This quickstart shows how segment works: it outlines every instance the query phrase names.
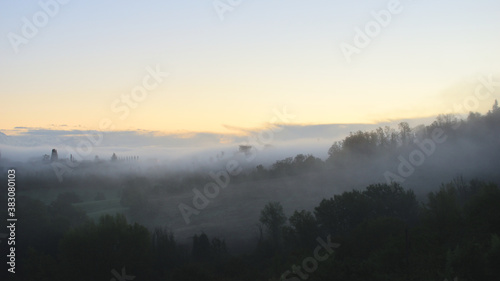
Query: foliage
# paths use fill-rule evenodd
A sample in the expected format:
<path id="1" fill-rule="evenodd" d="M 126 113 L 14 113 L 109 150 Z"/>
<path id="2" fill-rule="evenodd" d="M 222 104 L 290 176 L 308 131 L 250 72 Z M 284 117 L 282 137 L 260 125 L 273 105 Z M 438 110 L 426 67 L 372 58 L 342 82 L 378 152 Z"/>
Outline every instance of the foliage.
<path id="1" fill-rule="evenodd" d="M 268 235 L 272 241 L 273 245 L 278 249 L 280 248 L 282 239 L 282 229 L 287 219 L 284 213 L 282 205 L 278 202 L 269 202 L 264 208 L 261 212 L 259 221 L 265 226 Z"/>
<path id="2" fill-rule="evenodd" d="M 130 272 L 147 277 L 149 273 L 149 265 L 151 261 L 150 235 L 147 229 L 137 224 L 129 225 L 123 215 L 117 215 L 114 217 L 106 215 L 101 217 L 97 223 L 90 221 L 84 225 L 68 232 L 61 241 L 60 246 L 60 259 L 65 270 L 63 273 L 68 279 L 75 280 L 105 280 L 109 279 L 111 269 L 119 270 L 124 267 Z"/>

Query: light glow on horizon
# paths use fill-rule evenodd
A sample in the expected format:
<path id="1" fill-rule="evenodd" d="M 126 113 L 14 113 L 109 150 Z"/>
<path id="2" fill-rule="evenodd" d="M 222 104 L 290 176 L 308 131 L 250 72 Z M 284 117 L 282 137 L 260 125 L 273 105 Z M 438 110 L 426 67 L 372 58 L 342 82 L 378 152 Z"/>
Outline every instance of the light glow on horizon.
<path id="1" fill-rule="evenodd" d="M 165 133 L 192 132 L 237 133 L 230 127 L 251 129 L 268 127 L 273 109 L 287 106 L 296 117 L 292 124 L 330 124 L 375 123 L 381 121 L 432 116 L 444 112 L 473 90 L 478 73 L 485 75 L 498 73 L 500 41 L 495 33 L 500 25 L 500 2 L 491 0 L 479 1 L 399 1 L 404 8 L 359 55 L 355 55 L 351 63 L 347 63 L 339 47 L 342 42 L 352 43 L 356 27 L 362 27 L 372 19 L 371 12 L 384 9 L 389 1 L 376 1 L 363 5 L 356 3 L 334 3 L 324 0 L 313 2 L 293 1 L 265 3 L 246 2 L 220 20 L 209 1 L 174 2 L 170 1 L 103 3 L 92 1 L 69 1 L 25 44 L 20 45 L 16 55 L 6 34 L 22 34 L 23 16 L 29 20 L 37 12 L 42 10 L 37 2 L 0 2 L 0 32 L 5 40 L 0 40 L 0 90 L 2 94 L 0 131 L 12 130 L 16 127 L 53 128 L 63 125 L 71 129 L 98 130 L 101 119 L 110 118 L 114 130 L 145 130 Z M 127 95 L 143 81 L 147 67 L 157 66 L 170 75 L 142 101 L 123 119 L 112 108 L 113 101 Z M 491 107 L 493 95 L 490 100 L 483 102 L 477 110 L 483 112 Z"/>

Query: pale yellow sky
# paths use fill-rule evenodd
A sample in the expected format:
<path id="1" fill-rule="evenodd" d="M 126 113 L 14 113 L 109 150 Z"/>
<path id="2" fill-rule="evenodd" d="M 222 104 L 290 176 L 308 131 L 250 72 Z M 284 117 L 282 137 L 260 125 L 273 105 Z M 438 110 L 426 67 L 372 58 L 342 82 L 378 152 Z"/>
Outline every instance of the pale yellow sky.
<path id="1" fill-rule="evenodd" d="M 8 37 L 0 43 L 0 94 L 0 130 L 9 130 L 17 126 L 47 128 L 56 125 L 66 125 L 70 128 L 101 129 L 99 125 L 102 119 L 110 119 L 116 130 L 148 130 L 166 132 L 209 132 L 230 133 L 227 127 L 256 128 L 266 126 L 274 115 L 272 110 L 286 107 L 296 116 L 291 122 L 295 124 L 371 123 L 393 119 L 428 117 L 442 113 L 471 94 L 478 83 L 477 74 L 498 74 L 500 40 L 494 36 L 500 21 L 494 10 L 500 6 L 496 1 L 442 1 L 435 3 L 400 1 L 405 8 L 365 47 L 348 62 L 339 46 L 343 43 L 354 44 L 355 28 L 362 28 L 373 19 L 370 12 L 385 9 L 387 1 L 376 1 L 365 6 L 324 2 L 314 6 L 294 0 L 286 6 L 274 4 L 258 4 L 241 6 L 222 22 L 210 6 L 198 1 L 189 5 L 157 2 L 150 6 L 135 4 L 112 7 L 108 13 L 97 13 L 93 21 L 89 23 L 86 12 L 96 10 L 96 3 L 69 4 L 32 38 L 15 53 Z M 22 17 L 28 17 L 41 8 L 35 4 L 1 3 L 0 34 L 16 33 L 22 35 Z M 149 84 L 148 95 L 138 101 L 124 102 L 122 96 L 129 95 L 135 87 L 144 85 L 144 78 Z M 147 67 L 170 73 L 159 83 L 150 77 Z M 482 101 L 476 111 L 484 112 L 491 106 L 496 94 Z M 121 16 L 125 11 L 135 11 L 137 18 L 124 20 Z"/>

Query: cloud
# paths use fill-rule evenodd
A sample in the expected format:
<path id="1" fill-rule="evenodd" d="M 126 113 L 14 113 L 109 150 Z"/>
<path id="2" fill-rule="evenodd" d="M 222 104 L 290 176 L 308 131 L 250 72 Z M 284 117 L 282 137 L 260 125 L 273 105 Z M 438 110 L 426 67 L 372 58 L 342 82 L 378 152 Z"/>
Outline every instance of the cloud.
<path id="1" fill-rule="evenodd" d="M 312 153 L 319 157 L 326 154 L 328 149 L 334 141 L 342 139 L 351 132 L 371 130 L 381 126 L 390 125 L 394 126 L 402 120 L 396 120 L 391 123 L 367 124 L 331 124 L 309 125 L 287 125 L 272 127 L 263 130 L 242 128 L 226 126 L 235 132 L 231 134 L 225 134 L 202 132 L 184 132 L 168 133 L 157 131 L 138 130 L 134 131 L 108 131 L 104 132 L 73 129 L 72 130 L 40 128 L 18 127 L 14 130 L 0 132 L 0 143 L 3 147 L 2 150 L 19 151 L 24 150 L 23 157 L 36 151 L 33 157 L 43 155 L 49 148 L 68 148 L 75 149 L 90 144 L 92 151 L 88 157 L 93 157 L 99 153 L 106 155 L 114 151 L 129 152 L 138 155 L 146 152 L 153 157 L 164 153 L 169 159 L 173 155 L 192 155 L 205 151 L 225 151 L 230 152 L 236 150 L 240 144 L 247 144 L 264 147 L 271 147 L 277 151 L 275 155 L 291 156 L 295 153 Z M 417 125 L 419 120 L 415 119 L 410 122 Z M 264 133 L 265 139 L 259 139 Z"/>
<path id="2" fill-rule="evenodd" d="M 240 133 L 240 135 L 247 135 L 253 133 L 251 132 L 259 131 L 256 129 L 251 129 L 239 127 L 234 126 L 230 125 L 227 125 L 223 124 L 222 126 L 227 129 L 231 131 Z"/>

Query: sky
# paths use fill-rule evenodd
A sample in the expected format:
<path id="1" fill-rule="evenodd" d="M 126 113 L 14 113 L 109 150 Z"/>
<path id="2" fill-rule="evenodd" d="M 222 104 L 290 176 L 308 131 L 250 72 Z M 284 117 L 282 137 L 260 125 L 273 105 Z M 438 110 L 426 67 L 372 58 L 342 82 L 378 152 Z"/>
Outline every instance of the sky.
<path id="1" fill-rule="evenodd" d="M 123 1 L 42 0 L 38 1 L 0 1 L 0 131 L 11 134 L 19 127 L 54 130 L 152 131 L 161 134 L 213 133 L 236 134 L 278 123 L 302 125 L 379 123 L 397 119 L 424 118 L 442 113 L 470 97 L 478 83 L 478 77 L 492 75 L 499 81 L 500 39 L 498 35 L 500 2 L 495 0 L 471 1 L 452 0 L 386 1 L 341 1 L 321 0 L 253 1 L 249 0 Z M 474 111 L 485 112 L 499 95 L 498 91 L 473 107 Z M 358 29 L 370 38 L 360 44 Z M 357 51 L 347 56 L 345 46 Z M 381 23 L 375 23 L 377 14 Z M 288 118 L 282 118 L 285 110 Z"/>

